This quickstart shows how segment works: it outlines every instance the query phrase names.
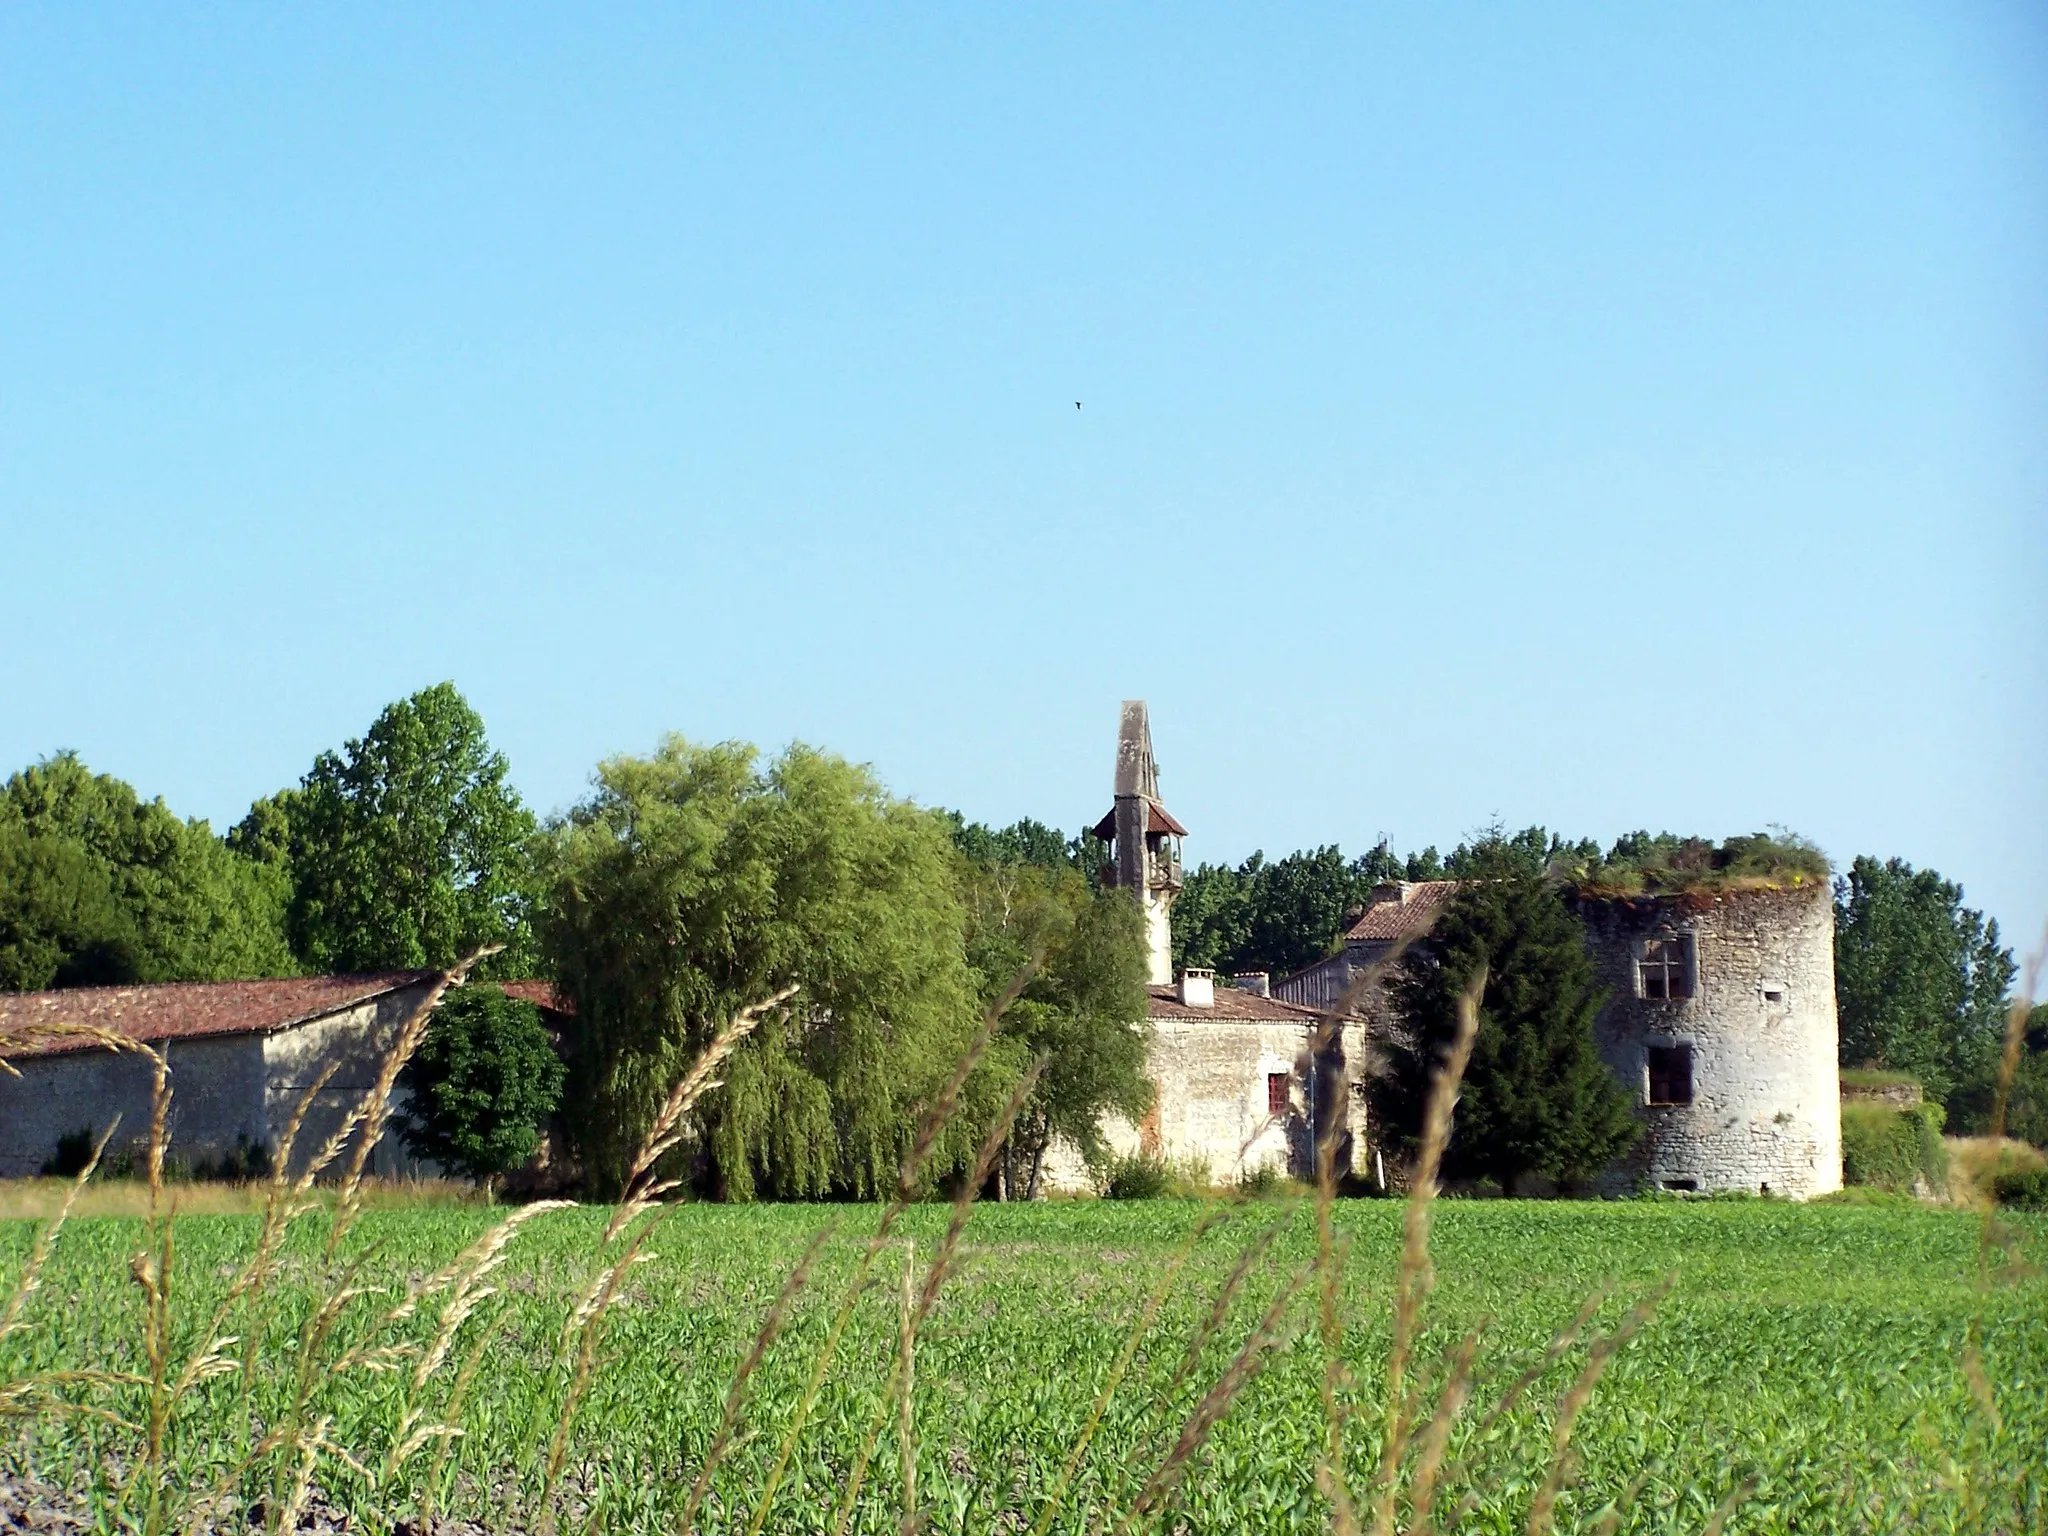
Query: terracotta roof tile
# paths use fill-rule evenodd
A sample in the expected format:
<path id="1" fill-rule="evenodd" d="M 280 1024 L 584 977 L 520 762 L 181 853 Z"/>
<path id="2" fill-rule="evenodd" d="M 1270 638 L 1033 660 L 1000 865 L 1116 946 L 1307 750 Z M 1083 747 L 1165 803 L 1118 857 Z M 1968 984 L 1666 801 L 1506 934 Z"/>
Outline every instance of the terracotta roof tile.
<path id="1" fill-rule="evenodd" d="M 1214 1007 L 1193 1007 L 1180 1003 L 1175 985 L 1148 987 L 1148 1015 L 1154 1020 L 1225 1022 L 1279 1022 L 1305 1024 L 1317 1021 L 1321 1016 L 1315 1010 L 1222 985 L 1216 986 Z"/>
<path id="2" fill-rule="evenodd" d="M 1186 829 L 1165 808 L 1161 803 L 1147 797 L 1147 809 L 1146 832 L 1161 832 L 1184 836 L 1188 835 Z M 1091 829 L 1094 836 L 1103 841 L 1111 841 L 1115 833 L 1115 807 Z"/>
<path id="3" fill-rule="evenodd" d="M 1374 901 L 1344 936 L 1346 942 L 1415 939 L 1428 932 L 1444 904 L 1459 886 L 1457 881 L 1442 881 L 1402 882 L 1394 886 L 1376 888 Z"/>
<path id="4" fill-rule="evenodd" d="M 516 999 L 529 1002 L 546 1011 L 573 1015 L 574 1005 L 565 997 L 558 994 L 550 981 L 530 979 L 500 983 L 500 989 L 507 995 Z"/>
<path id="5" fill-rule="evenodd" d="M 271 1032 L 364 1002 L 431 978 L 435 972 L 420 970 L 378 974 L 79 988 L 19 994 L 0 994 L 0 1035 L 35 1025 L 88 1024 L 144 1042 Z M 33 1055 L 97 1048 L 88 1043 L 54 1042 L 6 1054 Z"/>

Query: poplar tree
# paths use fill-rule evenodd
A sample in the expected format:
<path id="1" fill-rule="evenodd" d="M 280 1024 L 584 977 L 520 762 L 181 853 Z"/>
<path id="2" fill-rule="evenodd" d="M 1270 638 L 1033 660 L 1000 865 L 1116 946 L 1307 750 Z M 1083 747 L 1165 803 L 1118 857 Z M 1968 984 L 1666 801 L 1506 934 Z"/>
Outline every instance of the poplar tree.
<path id="1" fill-rule="evenodd" d="M 506 948 L 482 967 L 482 976 L 521 977 L 533 974 L 530 923 L 534 819 L 507 780 L 507 760 L 488 743 L 482 719 L 450 682 L 443 682 L 385 707 L 365 735 L 318 757 L 298 787 L 257 803 L 229 840 L 251 863 L 284 869 L 291 885 L 289 926 L 294 949 L 311 971 L 362 972 L 448 966 L 475 948 L 494 943 Z"/>
<path id="2" fill-rule="evenodd" d="M 1529 1174 L 1574 1186 L 1607 1167 L 1633 1144 L 1641 1130 L 1628 1097 L 1597 1051 L 1592 1026 L 1604 999 L 1579 921 L 1534 863 L 1499 839 L 1487 839 L 1466 851 L 1466 881 L 1447 903 L 1427 939 L 1411 948 L 1388 981 L 1389 997 L 1411 1038 L 1390 1050 L 1389 1071 L 1376 1087 L 1379 1113 L 1397 1141 L 1414 1142 L 1431 1077 L 1456 1033 L 1458 997 L 1476 970 L 1487 971 L 1478 1029 L 1443 1166 L 1451 1176 L 1492 1178 L 1510 1195 Z"/>

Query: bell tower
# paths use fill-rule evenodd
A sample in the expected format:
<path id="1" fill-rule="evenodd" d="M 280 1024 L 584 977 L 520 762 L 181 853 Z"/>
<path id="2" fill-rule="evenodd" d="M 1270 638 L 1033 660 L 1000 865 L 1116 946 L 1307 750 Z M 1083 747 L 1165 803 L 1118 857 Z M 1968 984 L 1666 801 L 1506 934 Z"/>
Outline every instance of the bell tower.
<path id="1" fill-rule="evenodd" d="M 1132 890 L 1138 897 L 1146 919 L 1150 984 L 1163 985 L 1172 982 L 1170 907 L 1182 884 L 1180 841 L 1187 831 L 1160 803 L 1146 703 L 1141 700 L 1127 700 L 1122 703 L 1115 770 L 1113 810 L 1094 827 L 1094 835 L 1111 844 L 1112 861 L 1104 872 L 1107 885 Z"/>

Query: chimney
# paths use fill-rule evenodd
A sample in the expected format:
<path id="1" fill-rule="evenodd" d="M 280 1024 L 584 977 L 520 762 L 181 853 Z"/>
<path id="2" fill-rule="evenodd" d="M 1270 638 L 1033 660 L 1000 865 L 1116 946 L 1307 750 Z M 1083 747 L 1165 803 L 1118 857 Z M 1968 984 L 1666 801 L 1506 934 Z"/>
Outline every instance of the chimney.
<path id="1" fill-rule="evenodd" d="M 1193 1008 L 1213 1008 L 1215 1004 L 1214 993 L 1214 970 L 1190 968 L 1181 973 L 1178 990 L 1178 999 L 1185 1006 Z"/>
<path id="2" fill-rule="evenodd" d="M 1261 997 L 1271 997 L 1270 978 L 1269 972 L 1247 972 L 1233 974 L 1231 981 L 1232 986 L 1239 990 Z"/>

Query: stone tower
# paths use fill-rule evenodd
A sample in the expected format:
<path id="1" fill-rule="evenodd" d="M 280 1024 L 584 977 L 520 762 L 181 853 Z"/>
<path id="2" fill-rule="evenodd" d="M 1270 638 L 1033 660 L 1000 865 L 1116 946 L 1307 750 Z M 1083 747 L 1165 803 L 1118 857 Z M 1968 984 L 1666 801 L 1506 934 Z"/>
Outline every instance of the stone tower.
<path id="1" fill-rule="evenodd" d="M 1127 700 L 1122 703 L 1114 781 L 1114 809 L 1093 828 L 1095 836 L 1111 844 L 1111 862 L 1104 872 L 1106 884 L 1136 892 L 1146 917 L 1150 966 L 1149 982 L 1157 986 L 1172 982 L 1170 907 L 1182 884 L 1179 840 L 1186 831 L 1161 805 L 1146 706 L 1143 700 Z"/>
<path id="2" fill-rule="evenodd" d="M 1616 1192 L 1641 1183 L 1677 1190 L 1743 1190 L 1806 1198 L 1840 1188 L 1842 1167 L 1833 958 L 1833 910 L 1827 882 L 1811 880 L 1784 888 L 1740 888 L 1627 898 L 1580 894 L 1576 900 L 1608 998 L 1594 1027 L 1600 1052 L 1639 1106 L 1646 1132 L 1630 1156 L 1603 1182 Z"/>

